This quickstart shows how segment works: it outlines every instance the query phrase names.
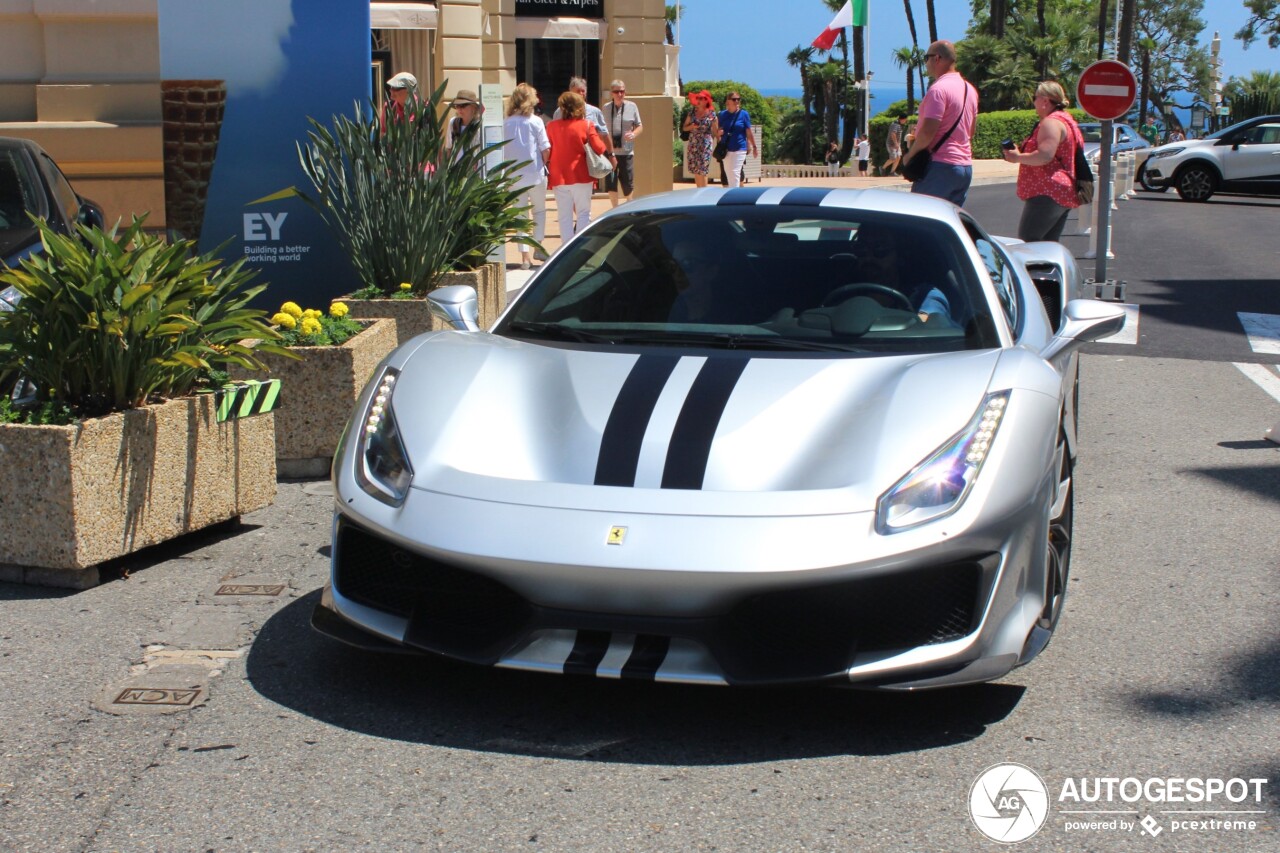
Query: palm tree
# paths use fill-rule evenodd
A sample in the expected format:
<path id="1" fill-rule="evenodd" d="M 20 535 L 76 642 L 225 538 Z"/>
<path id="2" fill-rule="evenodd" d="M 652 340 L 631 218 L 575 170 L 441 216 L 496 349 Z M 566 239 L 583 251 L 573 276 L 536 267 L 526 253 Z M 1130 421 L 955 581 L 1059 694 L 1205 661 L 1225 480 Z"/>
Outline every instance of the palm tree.
<path id="1" fill-rule="evenodd" d="M 923 51 L 916 45 L 915 47 L 900 47 L 892 52 L 891 57 L 896 67 L 905 68 L 907 88 L 908 114 L 913 114 L 915 110 L 915 74 L 923 60 Z"/>
<path id="2" fill-rule="evenodd" d="M 1130 64 L 1132 53 L 1134 28 L 1138 4 L 1134 2 L 1126 2 L 1122 8 L 1122 14 L 1118 45 L 1117 57 L 1120 62 L 1126 65 Z"/>
<path id="3" fill-rule="evenodd" d="M 797 46 L 787 54 L 787 64 L 799 69 L 802 86 L 802 99 L 804 114 L 805 139 L 804 144 L 804 155 L 806 163 L 812 162 L 812 134 L 808 131 L 811 112 L 811 91 L 809 83 L 809 66 L 813 63 L 814 47 Z"/>
<path id="4" fill-rule="evenodd" d="M 926 0 L 926 8 L 928 27 L 930 39 L 930 44 L 938 40 L 936 17 L 934 4 L 934 0 Z"/>
<path id="5" fill-rule="evenodd" d="M 675 45 L 676 41 L 674 31 L 674 24 L 684 13 L 684 8 L 683 4 L 668 4 L 665 8 L 665 26 L 666 44 Z M 684 91 L 682 73 L 678 71 L 678 91 L 683 94 Z"/>
<path id="6" fill-rule="evenodd" d="M 1099 14 L 1097 28 L 1097 47 L 1096 60 L 1102 60 L 1104 56 L 1109 17 L 1108 10 L 1108 0 L 1099 0 Z"/>
<path id="7" fill-rule="evenodd" d="M 988 33 L 997 38 L 1003 38 L 1005 34 L 1006 24 L 1008 16 L 1008 5 L 1007 0 L 991 0 L 990 7 L 990 15 L 988 23 Z"/>
<path id="8" fill-rule="evenodd" d="M 845 76 L 845 71 L 839 62 L 830 60 L 813 66 L 810 70 L 810 78 L 819 97 L 822 118 L 826 139 L 824 146 L 832 141 L 839 141 L 839 120 Z"/>
<path id="9" fill-rule="evenodd" d="M 911 0 L 903 0 L 904 4 L 904 11 L 908 24 L 913 48 L 919 46 L 915 21 L 913 11 L 911 4 Z"/>

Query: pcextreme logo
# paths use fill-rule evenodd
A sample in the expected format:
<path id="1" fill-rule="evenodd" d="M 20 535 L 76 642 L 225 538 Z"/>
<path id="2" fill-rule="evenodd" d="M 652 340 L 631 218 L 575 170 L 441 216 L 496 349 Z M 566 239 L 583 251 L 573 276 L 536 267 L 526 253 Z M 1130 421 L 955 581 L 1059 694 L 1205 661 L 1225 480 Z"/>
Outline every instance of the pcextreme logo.
<path id="1" fill-rule="evenodd" d="M 1262 806 L 1269 779 L 1262 778 L 1172 777 L 1168 778 L 1106 777 L 1066 777 L 1057 794 L 1057 810 L 1062 830 L 1072 835 L 1121 832 L 1152 839 L 1164 833 L 1221 835 L 1269 829 L 1268 812 Z M 969 814 L 976 828 L 987 838 L 1007 845 L 1030 839 L 1048 823 L 1050 804 L 1049 788 L 1036 772 L 1018 763 L 1000 763 L 980 773 L 969 791 Z"/>

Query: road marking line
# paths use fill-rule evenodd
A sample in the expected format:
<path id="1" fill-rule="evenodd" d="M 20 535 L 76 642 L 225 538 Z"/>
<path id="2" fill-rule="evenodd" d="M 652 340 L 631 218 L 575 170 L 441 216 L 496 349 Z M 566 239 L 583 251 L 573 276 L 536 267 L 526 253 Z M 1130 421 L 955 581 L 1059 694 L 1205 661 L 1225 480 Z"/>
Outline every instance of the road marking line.
<path id="1" fill-rule="evenodd" d="M 1280 402 L 1280 377 L 1271 369 L 1264 365 L 1259 364 L 1235 363 L 1236 367 L 1247 377 L 1251 379 L 1278 402 Z"/>
<path id="2" fill-rule="evenodd" d="M 1280 355 L 1280 315 L 1239 312 L 1236 313 L 1248 337 L 1250 345 L 1254 352 L 1264 354 L 1273 354 Z"/>
<path id="3" fill-rule="evenodd" d="M 1138 345 L 1140 307 L 1136 304 L 1122 303 L 1120 305 L 1126 312 L 1125 324 L 1119 332 L 1111 336 L 1099 339 L 1098 343 L 1133 345 Z"/>

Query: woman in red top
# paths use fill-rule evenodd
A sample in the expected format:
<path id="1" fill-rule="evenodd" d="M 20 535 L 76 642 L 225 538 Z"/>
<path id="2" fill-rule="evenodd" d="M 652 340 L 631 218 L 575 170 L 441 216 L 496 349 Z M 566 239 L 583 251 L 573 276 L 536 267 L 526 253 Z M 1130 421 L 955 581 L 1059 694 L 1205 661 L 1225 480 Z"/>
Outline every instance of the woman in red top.
<path id="1" fill-rule="evenodd" d="M 1016 194 L 1025 202 L 1017 236 L 1024 241 L 1059 241 L 1070 210 L 1079 207 L 1075 189 L 1075 150 L 1084 143 L 1076 121 L 1066 111 L 1069 101 L 1061 85 L 1053 80 L 1039 83 L 1034 100 L 1035 110 L 1040 119 L 1035 129 L 1021 147 L 1004 151 L 1005 160 L 1020 165 Z"/>
<path id="2" fill-rule="evenodd" d="M 585 119 L 585 101 L 579 94 L 568 90 L 557 99 L 562 118 L 548 123 L 545 130 L 552 146 L 548 163 L 548 186 L 552 188 L 556 200 L 562 245 L 590 222 L 590 204 L 595 181 L 588 172 L 584 145 L 589 144 L 597 153 L 606 154 L 607 147 L 592 124 Z"/>

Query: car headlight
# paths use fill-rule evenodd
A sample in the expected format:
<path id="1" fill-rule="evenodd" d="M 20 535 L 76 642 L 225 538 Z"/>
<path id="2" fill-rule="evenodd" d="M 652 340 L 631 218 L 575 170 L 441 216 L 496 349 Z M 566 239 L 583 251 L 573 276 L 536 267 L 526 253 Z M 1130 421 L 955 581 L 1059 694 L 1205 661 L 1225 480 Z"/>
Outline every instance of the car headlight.
<path id="1" fill-rule="evenodd" d="M 0 290 L 0 311 L 12 311 L 22 297 L 20 292 L 13 286 Z"/>
<path id="2" fill-rule="evenodd" d="M 401 506 L 406 498 L 413 479 L 413 472 L 398 429 L 391 403 L 394 386 L 400 372 L 392 368 L 386 368 L 379 380 L 377 388 L 361 418 L 357 442 L 356 474 L 360 486 L 367 493 L 390 506 Z"/>
<path id="3" fill-rule="evenodd" d="M 1182 147 L 1177 147 L 1175 148 L 1158 150 L 1151 153 L 1148 159 L 1153 160 L 1176 155 L 1181 153 L 1186 149 Z"/>
<path id="4" fill-rule="evenodd" d="M 883 534 L 897 533 L 946 516 L 958 509 L 971 489 L 986 459 L 1006 410 L 1010 392 L 1006 390 L 987 395 L 971 422 L 959 433 L 950 439 L 880 497 L 877 507 L 876 529 Z"/>

